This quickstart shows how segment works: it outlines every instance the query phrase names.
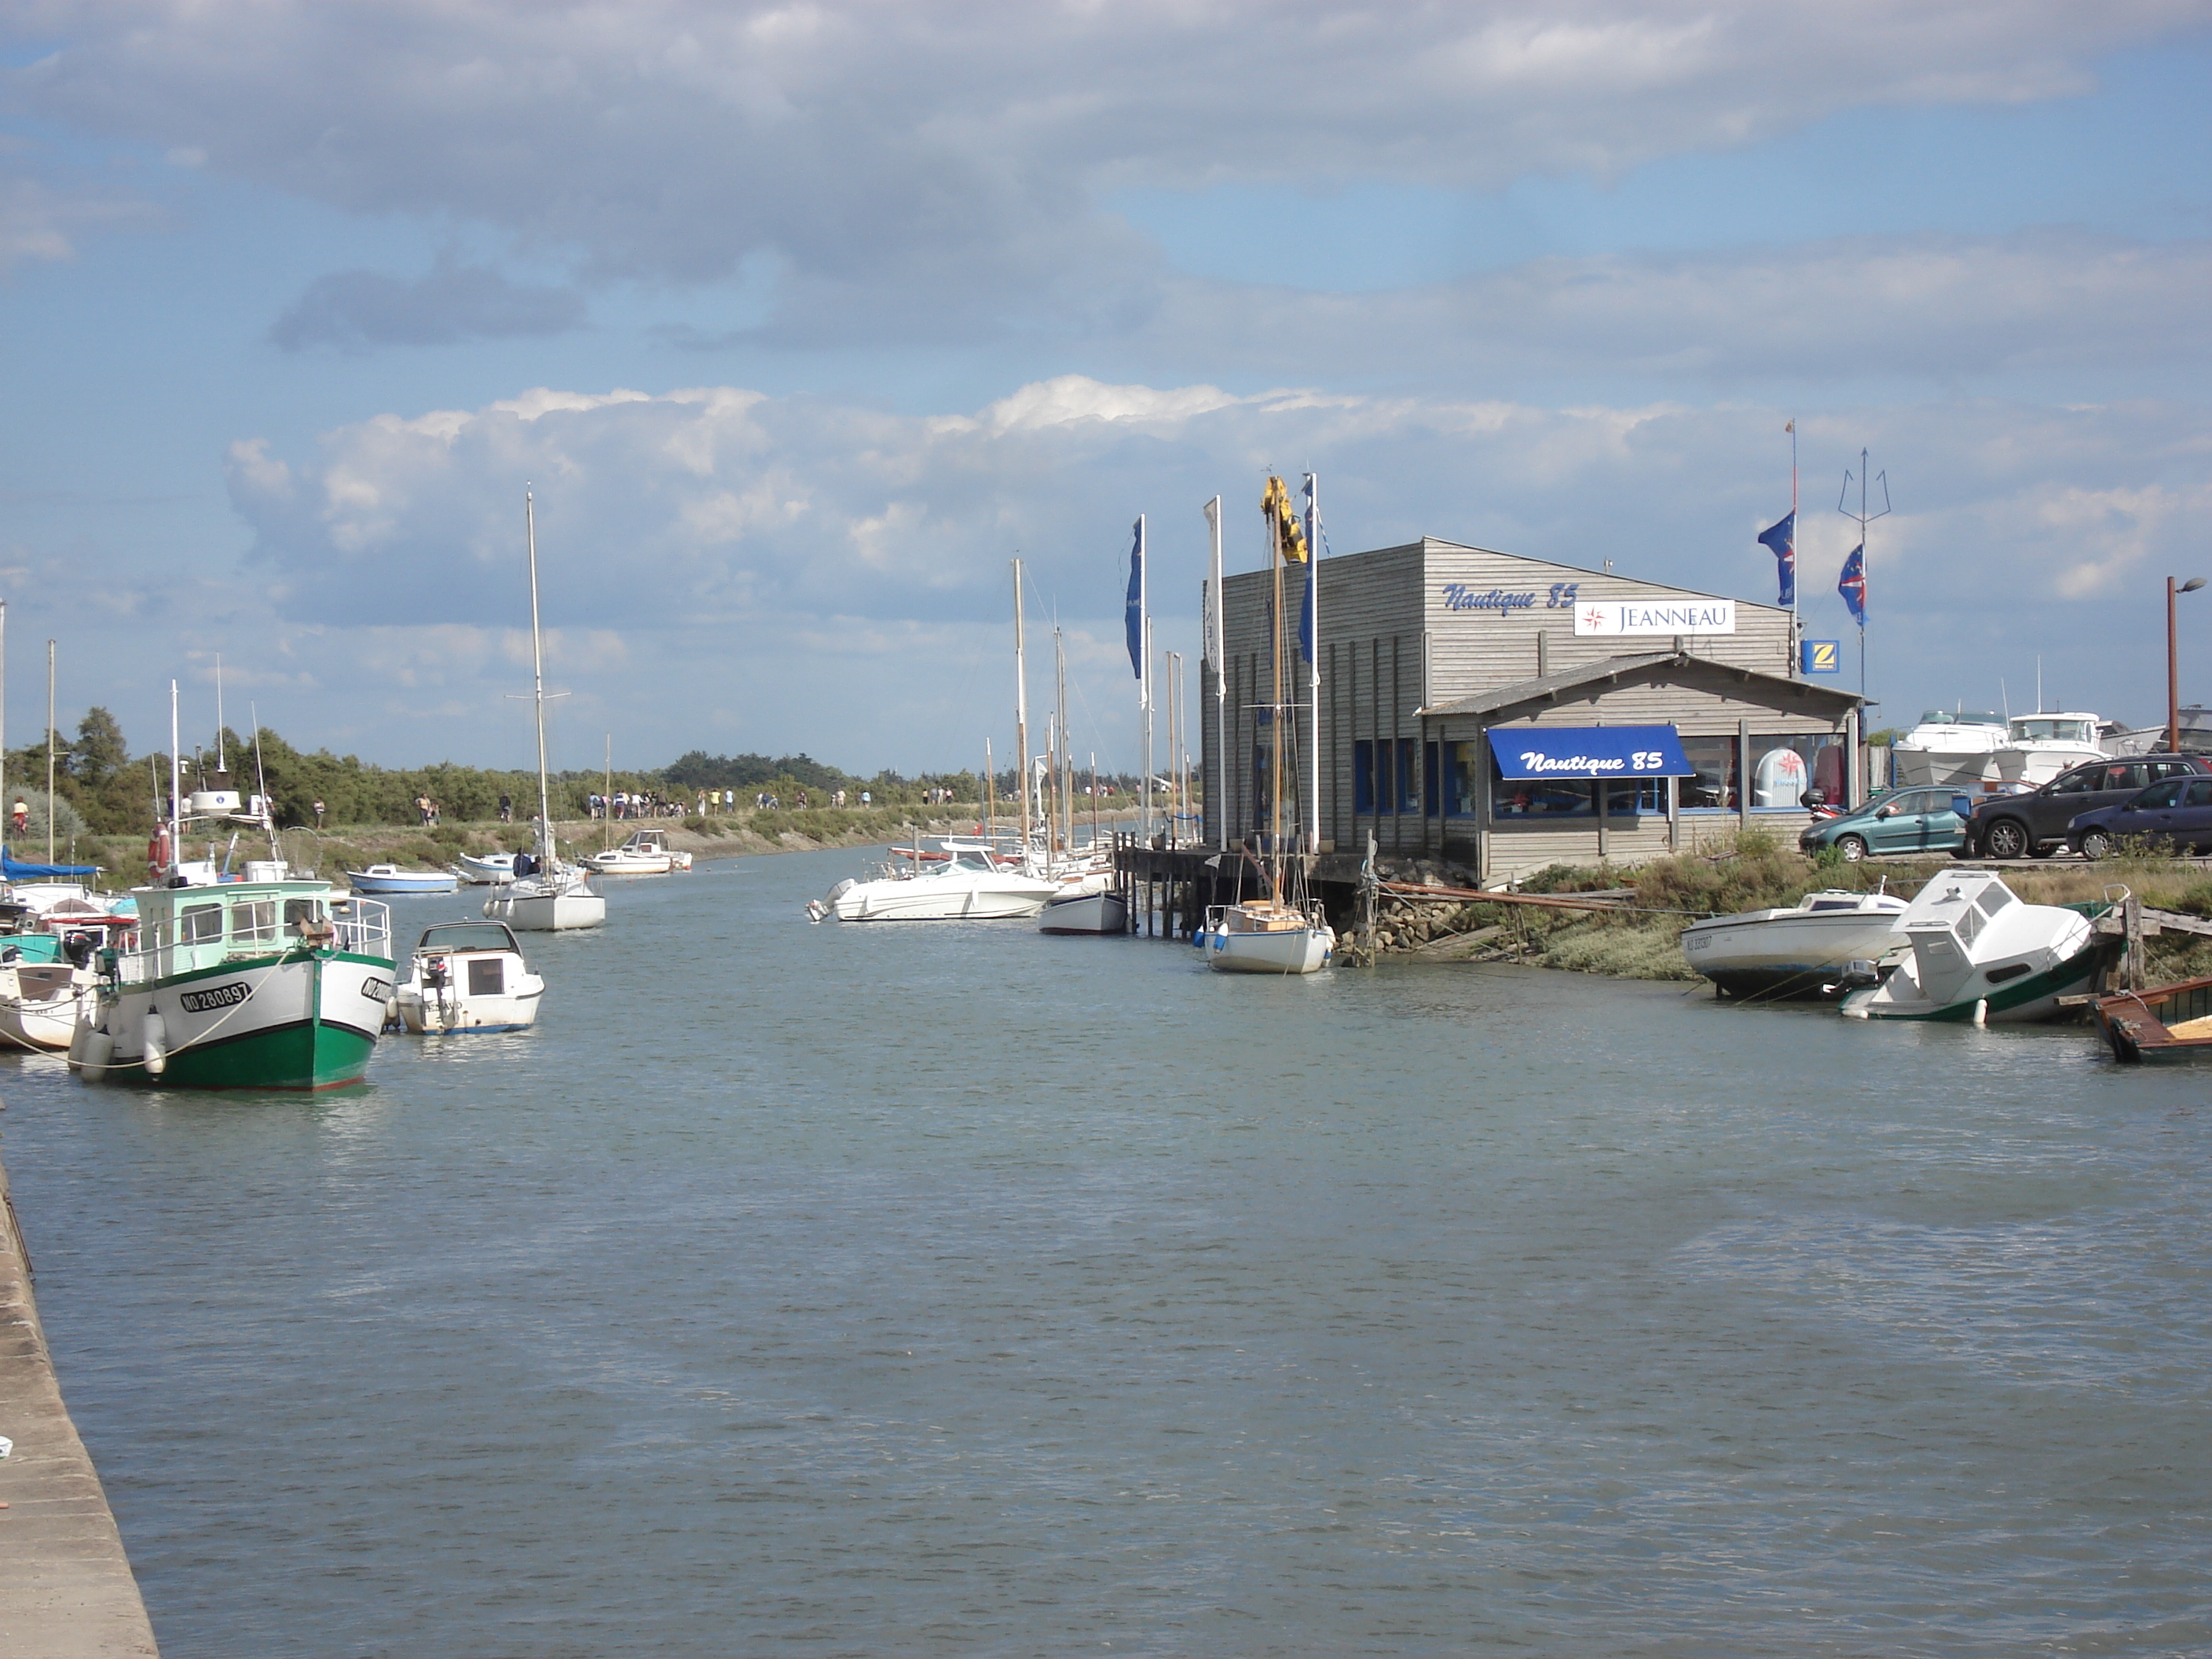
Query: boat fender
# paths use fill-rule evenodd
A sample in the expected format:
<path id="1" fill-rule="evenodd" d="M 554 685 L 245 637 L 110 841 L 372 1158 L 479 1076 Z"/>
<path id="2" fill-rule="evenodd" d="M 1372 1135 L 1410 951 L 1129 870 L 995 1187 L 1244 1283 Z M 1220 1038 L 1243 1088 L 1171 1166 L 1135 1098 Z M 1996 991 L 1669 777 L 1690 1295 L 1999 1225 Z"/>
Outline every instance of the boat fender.
<path id="1" fill-rule="evenodd" d="M 165 1072 L 167 1057 L 166 1023 L 158 1012 L 150 1011 L 143 1017 L 141 1026 L 143 1063 L 149 1076 L 158 1078 Z"/>
<path id="2" fill-rule="evenodd" d="M 79 1074 L 88 1081 L 98 1081 L 109 1067 L 112 1059 L 112 1037 L 103 1029 L 95 1029 L 85 1035 L 82 1054 L 78 1062 Z"/>
<path id="3" fill-rule="evenodd" d="M 1988 1001 L 1985 998 L 1978 1000 L 1974 1009 L 1972 1023 L 1978 1027 L 1987 1027 Z"/>

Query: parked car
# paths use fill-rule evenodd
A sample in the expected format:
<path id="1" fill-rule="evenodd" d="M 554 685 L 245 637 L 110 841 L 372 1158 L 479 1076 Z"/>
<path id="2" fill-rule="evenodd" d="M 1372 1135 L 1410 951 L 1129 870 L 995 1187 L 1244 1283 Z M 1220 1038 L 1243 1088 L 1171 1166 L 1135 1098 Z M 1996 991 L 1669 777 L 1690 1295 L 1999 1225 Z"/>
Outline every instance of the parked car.
<path id="1" fill-rule="evenodd" d="M 1808 854 L 1833 846 L 1847 861 L 1856 861 L 1870 854 L 1948 852 L 1957 857 L 1966 857 L 1966 817 L 1960 809 L 1968 798 L 1948 786 L 1906 788 L 1876 797 L 1857 808 L 1811 825 L 1801 833 L 1799 845 Z"/>
<path id="2" fill-rule="evenodd" d="M 2091 860 L 2106 858 L 2120 841 L 2138 842 L 2157 849 L 2195 853 L 2212 845 L 2212 775 L 2173 777 L 2149 787 L 2124 802 L 2081 815 L 2069 825 L 2069 841 L 2076 852 Z"/>
<path id="3" fill-rule="evenodd" d="M 2039 787 L 2014 793 L 1985 798 L 1977 803 L 1966 831 L 1972 855 L 1995 858 L 2045 857 L 2069 846 L 2073 822 L 2084 815 L 2127 801 L 2151 785 L 2178 776 L 2212 773 L 2212 762 L 2203 757 L 2166 754 L 2128 757 L 2079 763 Z"/>

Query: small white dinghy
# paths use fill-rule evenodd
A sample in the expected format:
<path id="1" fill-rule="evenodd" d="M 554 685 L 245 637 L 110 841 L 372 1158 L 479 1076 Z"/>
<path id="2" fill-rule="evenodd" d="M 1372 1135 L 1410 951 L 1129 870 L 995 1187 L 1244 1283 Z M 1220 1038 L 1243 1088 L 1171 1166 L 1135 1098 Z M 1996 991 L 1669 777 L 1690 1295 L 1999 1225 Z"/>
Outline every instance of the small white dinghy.
<path id="1" fill-rule="evenodd" d="M 1967 869 L 1931 878 L 1905 912 L 1899 928 L 1911 950 L 1877 984 L 1863 984 L 1878 970 L 1866 963 L 1857 975 L 1863 986 L 1847 995 L 1840 1011 L 1849 1018 L 1970 1023 L 2037 1021 L 2055 1016 L 2061 996 L 2082 994 L 2123 947 L 2119 935 L 2100 933 L 2081 908 L 2028 904 L 2016 897 L 1995 872 Z"/>
<path id="2" fill-rule="evenodd" d="M 495 884 L 514 879 L 514 854 L 510 852 L 487 854 L 459 854 L 454 870 L 462 882 L 473 885 Z"/>
<path id="3" fill-rule="evenodd" d="M 512 933 L 502 922 L 487 921 L 440 923 L 426 929 L 407 962 L 394 991 L 394 1012 L 404 1030 L 416 1034 L 512 1032 L 533 1025 L 545 984 L 528 966 Z"/>
<path id="4" fill-rule="evenodd" d="M 636 830 L 620 846 L 582 857 L 579 861 L 588 870 L 602 875 L 665 875 L 677 870 L 690 871 L 693 861 L 691 854 L 667 847 L 665 831 L 655 829 Z"/>
<path id="5" fill-rule="evenodd" d="M 1056 934 L 1119 935 L 1129 933 L 1129 908 L 1125 896 L 1109 888 L 1093 891 L 1065 892 L 1047 902 L 1038 918 L 1039 932 Z"/>
<path id="6" fill-rule="evenodd" d="M 1845 965 L 1855 961 L 1877 961 L 1905 941 L 1899 929 L 1908 902 L 1895 896 L 1832 890 L 1805 895 L 1798 905 L 1710 918 L 1686 927 L 1680 940 L 1685 960 L 1723 996 L 1779 998 L 1837 994 Z"/>

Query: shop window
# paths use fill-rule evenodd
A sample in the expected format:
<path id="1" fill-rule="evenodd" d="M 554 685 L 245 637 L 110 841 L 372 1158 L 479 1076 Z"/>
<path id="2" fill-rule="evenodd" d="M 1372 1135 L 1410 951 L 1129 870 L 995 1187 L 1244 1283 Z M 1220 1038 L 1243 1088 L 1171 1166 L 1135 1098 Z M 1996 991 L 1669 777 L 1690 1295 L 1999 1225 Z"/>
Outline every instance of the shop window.
<path id="1" fill-rule="evenodd" d="M 1732 737 L 1695 737 L 1685 735 L 1680 739 L 1685 756 L 1695 775 L 1681 780 L 1679 803 L 1684 811 L 1735 810 L 1738 801 L 1737 738 Z"/>
<path id="2" fill-rule="evenodd" d="M 1465 741 L 1449 744 L 1449 788 L 1445 799 L 1446 816 L 1475 816 L 1479 811 L 1479 753 L 1482 745 L 1476 742 Z"/>
<path id="3" fill-rule="evenodd" d="M 1613 781 L 1607 786 L 1607 817 L 1613 817 L 1666 814 L 1666 781 L 1663 778 L 1648 778 Z"/>
<path id="4" fill-rule="evenodd" d="M 1395 739 L 1396 784 L 1395 809 L 1400 813 L 1416 814 L 1419 813 L 1421 799 L 1418 767 L 1419 744 L 1412 737 Z"/>
<path id="5" fill-rule="evenodd" d="M 1368 740 L 1355 740 L 1352 746 L 1353 793 L 1353 810 L 1356 814 L 1367 815 L 1375 811 L 1375 780 L 1373 744 Z"/>
<path id="6" fill-rule="evenodd" d="M 1751 804 L 1754 810 L 1798 810 L 1805 792 L 1820 786 L 1832 801 L 1843 799 L 1842 763 L 1844 757 L 1841 738 L 1832 733 L 1754 735 L 1751 740 L 1752 770 Z"/>
<path id="7" fill-rule="evenodd" d="M 1492 815 L 1500 821 L 1595 817 L 1594 786 L 1589 781 L 1571 779 L 1503 780 L 1492 770 Z"/>

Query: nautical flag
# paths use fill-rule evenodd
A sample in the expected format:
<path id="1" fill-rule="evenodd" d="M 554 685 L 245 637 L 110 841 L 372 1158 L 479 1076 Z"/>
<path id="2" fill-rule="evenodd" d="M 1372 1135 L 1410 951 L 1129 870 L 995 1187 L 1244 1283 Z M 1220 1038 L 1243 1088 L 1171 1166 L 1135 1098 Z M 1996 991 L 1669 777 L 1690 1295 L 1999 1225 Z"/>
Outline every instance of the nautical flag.
<path id="1" fill-rule="evenodd" d="M 1844 564 L 1838 586 L 1838 590 L 1857 623 L 1863 629 L 1866 621 L 1863 546 L 1863 542 L 1849 555 Z"/>
<path id="2" fill-rule="evenodd" d="M 1303 489 L 1307 504 L 1304 521 L 1304 543 L 1311 556 L 1307 559 L 1306 577 L 1299 625 L 1299 637 L 1302 656 L 1310 665 L 1316 660 L 1315 619 L 1317 595 L 1317 572 L 1320 537 L 1316 500 L 1316 476 L 1308 474 Z"/>
<path id="3" fill-rule="evenodd" d="M 1144 678 L 1145 633 L 1143 614 L 1144 582 L 1143 579 L 1144 527 L 1142 516 L 1134 524 L 1129 577 L 1126 604 L 1126 624 L 1127 648 L 1133 672 L 1140 683 Z"/>
<path id="4" fill-rule="evenodd" d="M 1281 477 L 1270 476 L 1263 497 L 1261 511 L 1285 562 L 1306 562 L 1308 551 L 1303 530 L 1291 503 L 1289 492 Z"/>
<path id="5" fill-rule="evenodd" d="M 1778 560 L 1778 605 L 1794 605 L 1796 598 L 1794 536 L 1796 513 L 1794 508 L 1784 519 L 1759 534 L 1756 539 L 1772 552 Z"/>

